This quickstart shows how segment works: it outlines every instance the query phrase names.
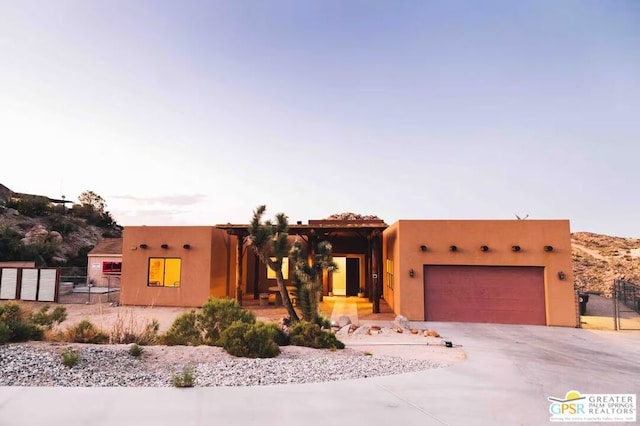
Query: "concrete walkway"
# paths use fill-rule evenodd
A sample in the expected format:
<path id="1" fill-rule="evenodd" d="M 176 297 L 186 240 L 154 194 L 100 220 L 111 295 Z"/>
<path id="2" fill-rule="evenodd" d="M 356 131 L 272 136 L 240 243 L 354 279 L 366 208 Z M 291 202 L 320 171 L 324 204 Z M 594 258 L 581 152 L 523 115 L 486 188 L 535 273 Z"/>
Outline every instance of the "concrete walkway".
<path id="1" fill-rule="evenodd" d="M 357 304 L 355 300 L 351 300 L 346 297 L 336 297 L 330 319 L 332 323 L 338 323 L 339 318 L 342 316 L 348 316 L 352 324 L 358 324 L 358 313 Z"/>
<path id="2" fill-rule="evenodd" d="M 640 361 L 640 333 L 603 331 L 537 326 L 518 326 L 483 324 L 429 323 L 427 327 L 439 331 L 442 336 L 465 348 L 468 360 L 452 367 L 408 374 L 328 383 L 238 388 L 32 388 L 0 387 L 0 426 L 39 426 L 43 425 L 88 426 L 127 425 L 144 426 L 181 425 L 360 425 L 543 425 L 549 422 L 549 396 L 561 397 L 571 390 L 587 393 L 639 393 Z"/>

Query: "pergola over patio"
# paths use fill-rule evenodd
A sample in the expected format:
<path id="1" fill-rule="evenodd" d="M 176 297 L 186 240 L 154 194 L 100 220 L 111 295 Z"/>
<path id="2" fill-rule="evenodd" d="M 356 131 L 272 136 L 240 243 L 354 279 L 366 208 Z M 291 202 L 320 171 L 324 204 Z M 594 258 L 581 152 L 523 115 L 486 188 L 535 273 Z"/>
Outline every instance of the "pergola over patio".
<path id="1" fill-rule="evenodd" d="M 388 226 L 383 220 L 375 219 L 335 220 L 327 219 L 323 220 L 309 220 L 307 225 L 299 221 L 295 224 L 289 225 L 289 236 L 299 236 L 306 243 L 309 253 L 313 254 L 318 242 L 325 240 L 331 243 L 335 251 L 364 255 L 365 260 L 364 265 L 365 270 L 364 291 L 373 307 L 373 313 L 380 313 L 380 300 L 382 293 L 382 233 Z M 240 303 L 242 298 L 243 266 L 244 249 L 249 233 L 247 224 L 220 224 L 215 227 L 224 230 L 229 234 L 237 236 L 236 275 L 236 298 Z M 324 293 L 328 293 L 328 283 L 324 282 L 323 287 Z M 258 288 L 254 286 L 254 293 Z"/>

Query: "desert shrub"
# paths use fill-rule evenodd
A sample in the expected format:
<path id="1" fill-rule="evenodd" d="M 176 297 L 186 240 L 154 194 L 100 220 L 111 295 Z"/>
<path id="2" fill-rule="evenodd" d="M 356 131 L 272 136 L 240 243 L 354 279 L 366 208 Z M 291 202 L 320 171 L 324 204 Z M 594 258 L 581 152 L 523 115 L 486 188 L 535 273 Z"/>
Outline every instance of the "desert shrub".
<path id="1" fill-rule="evenodd" d="M 331 322 L 328 318 L 321 315 L 318 315 L 315 319 L 315 323 L 323 329 L 330 329 L 331 327 Z"/>
<path id="2" fill-rule="evenodd" d="M 32 323 L 40 327 L 45 330 L 51 330 L 54 324 L 58 324 L 66 320 L 67 316 L 66 308 L 62 306 L 58 306 L 54 308 L 52 312 L 49 313 L 50 305 L 46 304 L 47 305 L 42 306 L 40 310 L 29 315 L 29 318 Z"/>
<path id="3" fill-rule="evenodd" d="M 77 324 L 68 328 L 67 331 L 67 340 L 71 342 L 80 343 L 92 343 L 96 344 L 108 342 L 109 338 L 110 337 L 94 326 L 94 324 L 87 320 L 82 320 Z"/>
<path id="4" fill-rule="evenodd" d="M 271 358 L 276 356 L 281 352 L 278 346 L 273 340 L 267 328 L 263 325 L 254 323 L 250 324 L 242 321 L 235 321 L 222 332 L 219 340 L 222 347 L 230 354 L 238 357 L 259 358 Z"/>
<path id="5" fill-rule="evenodd" d="M 24 313 L 18 304 L 11 302 L 1 305 L 0 306 L 0 323 L 2 323 L 6 326 L 8 337 L 7 342 L 19 342 L 31 340 L 41 340 L 43 336 L 43 330 L 37 325 L 30 320 L 30 316 Z"/>
<path id="6" fill-rule="evenodd" d="M 130 347 L 128 351 L 131 356 L 135 357 L 139 357 L 142 355 L 143 349 L 143 348 L 136 343 L 133 343 Z"/>
<path id="7" fill-rule="evenodd" d="M 195 310 L 191 310 L 182 314 L 176 318 L 170 328 L 162 337 L 162 343 L 169 345 L 192 345 L 196 346 L 203 343 L 202 332 L 198 323 L 198 316 Z"/>
<path id="8" fill-rule="evenodd" d="M 202 308 L 198 316 L 198 323 L 204 333 L 204 343 L 211 345 L 219 344 L 218 341 L 222 332 L 234 322 L 239 321 L 250 324 L 255 323 L 255 316 L 252 312 L 242 309 L 236 300 L 225 298 L 226 299 L 210 298 Z"/>
<path id="9" fill-rule="evenodd" d="M 278 324 L 274 323 L 256 323 L 264 328 L 271 339 L 273 341 L 279 346 L 285 346 L 289 344 L 289 339 L 287 335 Z"/>
<path id="10" fill-rule="evenodd" d="M 172 372 L 172 377 L 171 382 L 174 387 L 181 388 L 194 387 L 196 378 L 194 371 L 191 367 L 184 367 L 181 373 Z"/>
<path id="11" fill-rule="evenodd" d="M 10 337 L 10 330 L 9 328 L 4 322 L 0 321 L 0 345 L 8 342 Z"/>
<path id="12" fill-rule="evenodd" d="M 292 326 L 289 336 L 290 342 L 293 345 L 317 348 L 329 348 L 344 349 L 344 343 L 338 340 L 332 332 L 321 329 L 317 324 L 305 321 L 299 321 Z"/>
<path id="13" fill-rule="evenodd" d="M 141 345 L 151 345 L 157 343 L 159 340 L 159 335 L 158 333 L 160 324 L 159 324 L 158 320 L 154 319 L 149 322 L 147 322 L 142 332 L 138 335 L 138 339 L 137 343 Z"/>
<path id="14" fill-rule="evenodd" d="M 48 217 L 48 221 L 49 227 L 51 231 L 56 231 L 65 237 L 72 233 L 77 231 L 78 227 L 76 223 L 68 216 L 57 213 L 56 214 L 52 214 Z"/>
<path id="15" fill-rule="evenodd" d="M 70 368 L 78 364 L 80 359 L 80 355 L 79 352 L 73 349 L 69 348 L 66 348 L 61 354 L 62 362 L 65 366 Z"/>
<path id="16" fill-rule="evenodd" d="M 38 217 L 47 215 L 51 210 L 49 205 L 49 201 L 46 197 L 36 196 L 23 196 L 18 199 L 11 199 L 6 202 L 6 207 L 16 209 L 19 213 L 29 217 Z"/>
<path id="17" fill-rule="evenodd" d="M 109 333 L 109 339 L 110 343 L 123 344 L 136 343 L 140 345 L 150 345 L 158 342 L 159 338 L 158 334 L 159 326 L 159 322 L 154 319 L 150 321 L 147 320 L 144 326 L 140 326 L 132 310 L 122 315 L 118 314 L 114 323 Z"/>

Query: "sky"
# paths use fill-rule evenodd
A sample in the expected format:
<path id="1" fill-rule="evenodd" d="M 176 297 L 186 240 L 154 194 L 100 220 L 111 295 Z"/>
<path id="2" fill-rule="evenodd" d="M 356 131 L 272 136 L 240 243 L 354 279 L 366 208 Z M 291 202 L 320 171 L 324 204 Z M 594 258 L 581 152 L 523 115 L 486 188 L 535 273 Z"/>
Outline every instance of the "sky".
<path id="1" fill-rule="evenodd" d="M 324 1 L 187 1 L 74 0 L 40 1 L 0 0 L 0 182 L 14 191 L 75 200 L 85 190 L 95 191 L 106 200 L 107 208 L 120 225 L 212 225 L 222 223 L 247 223 L 257 205 L 267 204 L 267 218 L 284 211 L 293 223 L 344 212 L 377 215 L 390 224 L 401 219 L 516 219 L 570 219 L 572 230 L 640 238 L 640 2 L 575 0 L 521 1 Z"/>

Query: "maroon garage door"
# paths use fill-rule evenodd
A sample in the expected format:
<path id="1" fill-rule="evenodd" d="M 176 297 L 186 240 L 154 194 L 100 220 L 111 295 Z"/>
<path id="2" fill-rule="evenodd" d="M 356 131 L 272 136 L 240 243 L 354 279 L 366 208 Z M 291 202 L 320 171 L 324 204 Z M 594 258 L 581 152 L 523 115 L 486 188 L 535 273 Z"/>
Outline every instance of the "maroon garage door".
<path id="1" fill-rule="evenodd" d="M 539 267 L 468 266 L 434 266 L 424 265 L 425 303 L 425 321 L 447 321 L 516 324 L 546 324 L 545 313 L 543 268 Z"/>

